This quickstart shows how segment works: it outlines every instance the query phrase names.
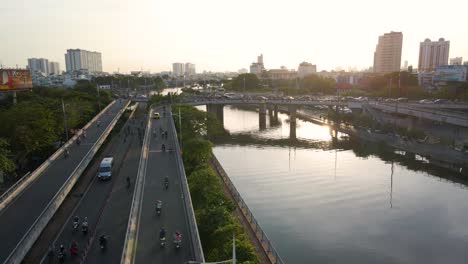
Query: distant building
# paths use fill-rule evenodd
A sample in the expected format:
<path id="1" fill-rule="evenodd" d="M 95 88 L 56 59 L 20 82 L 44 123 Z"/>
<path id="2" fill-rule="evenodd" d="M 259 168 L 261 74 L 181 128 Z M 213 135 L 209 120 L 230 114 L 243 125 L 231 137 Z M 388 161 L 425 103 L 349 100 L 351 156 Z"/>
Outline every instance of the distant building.
<path id="1" fill-rule="evenodd" d="M 90 51 L 78 49 L 68 49 L 65 55 L 66 69 L 67 72 L 72 72 L 82 70 L 87 70 L 89 73 L 102 72 L 102 57 L 101 53 L 97 52 Z"/>
<path id="2" fill-rule="evenodd" d="M 463 64 L 462 57 L 457 57 L 453 58 L 450 58 L 450 65 L 461 65 Z"/>
<path id="3" fill-rule="evenodd" d="M 290 70 L 283 66 L 279 69 L 271 69 L 266 71 L 266 75 L 268 79 L 274 80 L 278 80 L 295 79 L 297 76 L 297 72 L 294 70 Z"/>
<path id="4" fill-rule="evenodd" d="M 176 76 L 183 76 L 185 72 L 185 64 L 183 63 L 174 63 L 172 64 L 173 68 L 173 75 Z"/>
<path id="5" fill-rule="evenodd" d="M 188 76 L 191 76 L 196 74 L 196 69 L 195 64 L 189 63 L 185 63 L 185 70 L 184 74 Z"/>
<path id="6" fill-rule="evenodd" d="M 33 71 L 40 72 L 44 75 L 47 76 L 49 73 L 49 63 L 48 59 L 42 58 L 29 58 L 28 61 L 28 67 L 33 73 Z"/>
<path id="7" fill-rule="evenodd" d="M 263 61 L 263 54 L 261 54 L 261 55 L 257 57 L 257 61 L 255 64 L 255 62 L 250 65 L 250 73 L 256 74 L 259 77 L 265 69 Z"/>
<path id="8" fill-rule="evenodd" d="M 379 38 L 374 55 L 374 64 L 373 69 L 375 73 L 387 73 L 396 72 L 400 71 L 401 63 L 401 58 L 403 35 L 401 32 L 392 32 L 379 36 Z"/>
<path id="9" fill-rule="evenodd" d="M 306 62 L 301 62 L 303 63 L 300 63 L 298 68 L 297 75 L 299 78 L 303 78 L 306 76 L 317 72 L 317 70 L 316 65 L 314 65 L 310 63 Z"/>
<path id="10" fill-rule="evenodd" d="M 430 72 L 435 71 L 437 66 L 444 65 L 448 64 L 449 53 L 450 41 L 447 41 L 443 38 L 441 38 L 437 41 L 432 41 L 429 39 L 425 39 L 425 41 L 420 43 L 419 57 L 418 70 L 421 72 Z"/>
<path id="11" fill-rule="evenodd" d="M 244 74 L 248 73 L 248 70 L 244 68 L 240 69 L 238 71 L 239 74 Z"/>
<path id="12" fill-rule="evenodd" d="M 59 63 L 57 62 L 49 62 L 49 74 L 59 75 L 61 73 L 60 70 Z"/>
<path id="13" fill-rule="evenodd" d="M 408 62 L 409 61 L 405 60 L 404 65 L 402 69 L 405 71 L 408 69 Z"/>

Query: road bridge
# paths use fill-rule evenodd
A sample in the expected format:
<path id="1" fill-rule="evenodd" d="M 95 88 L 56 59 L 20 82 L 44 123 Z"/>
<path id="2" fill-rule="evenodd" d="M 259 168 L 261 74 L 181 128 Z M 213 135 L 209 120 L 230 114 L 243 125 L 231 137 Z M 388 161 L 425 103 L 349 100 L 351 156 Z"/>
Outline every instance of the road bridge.
<path id="1" fill-rule="evenodd" d="M 169 110 L 164 114 L 163 108 L 156 108 L 161 114 L 161 118 L 154 119 L 149 118 L 145 135 L 135 192 L 128 228 L 126 242 L 122 258 L 122 263 L 185 263 L 189 261 L 204 261 L 202 250 L 187 184 L 177 140 L 174 123 Z M 181 232 L 183 237 L 182 246 L 177 250 L 173 241 L 173 234 L 177 231 Z M 167 242 L 164 248 L 160 246 L 159 237 L 160 228 L 165 228 Z M 161 200 L 163 204 L 161 215 L 156 214 L 156 200 Z M 164 188 L 164 180 L 167 175 L 169 182 L 168 190 Z M 167 136 L 163 136 L 162 131 L 167 131 Z M 162 144 L 165 145 L 166 150 L 162 151 Z M 150 110 L 150 117 L 153 110 Z"/>
<path id="2" fill-rule="evenodd" d="M 107 136 L 128 103 L 118 100 L 108 106 L 86 126 L 86 136 L 79 145 L 74 143 L 79 135 L 75 135 L 66 145 L 71 155 L 65 159 L 61 148 L 31 174 L 27 179 L 22 180 L 3 195 L 0 204 L 0 235 L 1 239 L 0 254 L 0 263 L 19 263 L 36 239 L 64 198 L 73 185 L 79 175 L 82 166 L 90 160 Z"/>

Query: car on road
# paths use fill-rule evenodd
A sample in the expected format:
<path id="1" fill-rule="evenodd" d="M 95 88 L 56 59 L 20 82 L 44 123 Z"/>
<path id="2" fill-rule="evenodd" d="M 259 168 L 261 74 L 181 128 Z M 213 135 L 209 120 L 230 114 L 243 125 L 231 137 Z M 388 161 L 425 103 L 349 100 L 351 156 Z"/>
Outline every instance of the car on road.
<path id="1" fill-rule="evenodd" d="M 160 116 L 159 112 L 154 112 L 153 114 L 153 118 L 156 119 L 160 119 Z"/>
<path id="2" fill-rule="evenodd" d="M 451 103 L 451 101 L 444 99 L 438 99 L 434 100 L 434 103 L 437 104 L 447 104 Z"/>
<path id="3" fill-rule="evenodd" d="M 105 157 L 101 162 L 98 171 L 98 179 L 104 180 L 108 180 L 111 179 L 112 173 L 113 161 L 113 157 Z"/>
<path id="4" fill-rule="evenodd" d="M 418 103 L 425 104 L 431 104 L 434 102 L 430 99 L 423 99 L 418 101 L 420 102 Z"/>

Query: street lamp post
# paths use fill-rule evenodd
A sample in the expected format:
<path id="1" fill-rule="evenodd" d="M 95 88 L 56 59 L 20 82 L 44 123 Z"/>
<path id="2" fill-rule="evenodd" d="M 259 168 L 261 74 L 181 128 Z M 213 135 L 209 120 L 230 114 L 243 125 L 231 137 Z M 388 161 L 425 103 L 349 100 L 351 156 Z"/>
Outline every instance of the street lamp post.
<path id="1" fill-rule="evenodd" d="M 181 117 L 180 106 L 178 109 L 178 114 L 174 114 L 172 115 L 178 116 L 179 122 L 179 142 L 180 148 L 182 151 L 182 130 L 181 121 Z"/>
<path id="2" fill-rule="evenodd" d="M 98 83 L 97 85 L 97 90 L 98 98 L 98 102 L 99 112 L 101 112 L 101 108 L 100 97 L 100 89 Z"/>
<path id="3" fill-rule="evenodd" d="M 67 125 L 67 121 L 65 109 L 65 105 L 63 99 L 64 98 L 61 98 L 62 108 L 64 120 L 64 127 L 66 138 L 66 140 L 67 142 L 69 138 Z"/>

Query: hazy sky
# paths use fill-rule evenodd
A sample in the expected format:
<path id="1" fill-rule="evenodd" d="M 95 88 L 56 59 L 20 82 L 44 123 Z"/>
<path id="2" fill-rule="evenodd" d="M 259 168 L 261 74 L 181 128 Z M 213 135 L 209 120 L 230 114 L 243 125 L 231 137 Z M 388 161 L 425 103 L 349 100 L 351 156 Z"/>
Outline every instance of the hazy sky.
<path id="1" fill-rule="evenodd" d="M 295 69 L 301 61 L 306 61 L 317 64 L 318 70 L 329 70 L 339 67 L 346 69 L 349 65 L 359 69 L 370 67 L 373 62 L 373 53 L 379 36 L 386 32 L 403 31 L 403 45 L 402 64 L 407 60 L 417 67 L 419 42 L 427 38 L 434 40 L 443 37 L 451 42 L 449 57 L 463 56 L 468 61 L 468 21 L 466 14 L 468 7 L 468 0 L 352 0 L 325 0 L 321 1 L 307 0 L 237 0 L 233 1 L 219 0 L 67 0 L 4 0 L 0 6 L 0 63 L 9 66 L 26 66 L 28 57 L 41 57 L 60 62 L 61 69 L 65 69 L 64 56 L 67 48 L 78 48 L 102 52 L 104 71 L 112 72 L 120 68 L 121 72 L 143 69 L 154 72 L 171 70 L 171 62 L 191 62 L 196 64 L 197 70 L 236 71 L 241 68 L 248 68 L 260 53 L 264 53 L 264 60 L 266 68 L 278 68 L 282 65 Z"/>

